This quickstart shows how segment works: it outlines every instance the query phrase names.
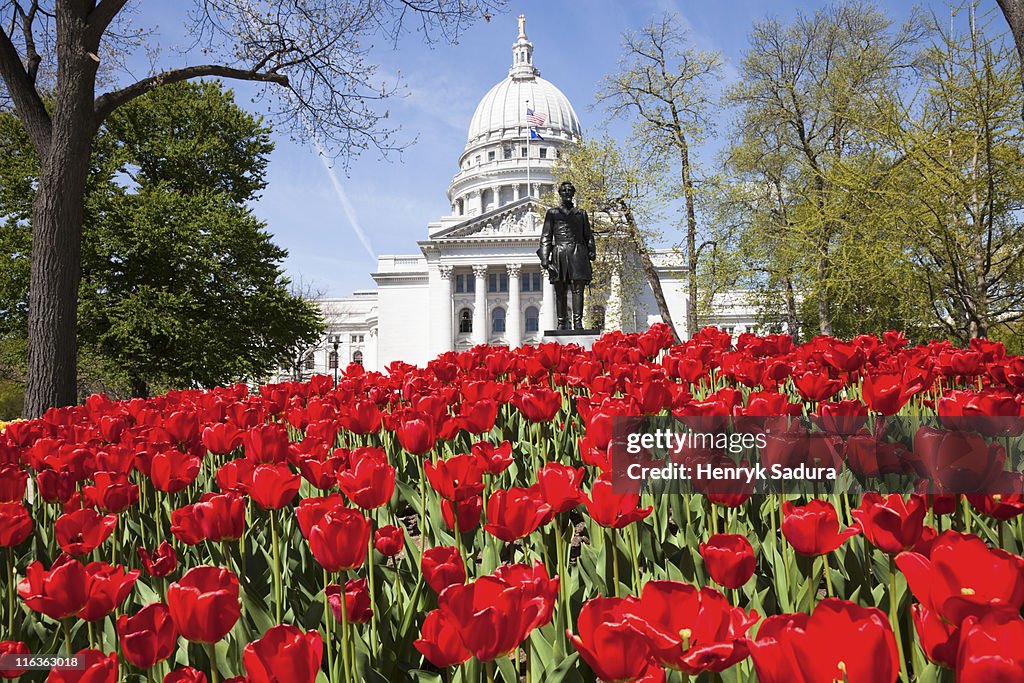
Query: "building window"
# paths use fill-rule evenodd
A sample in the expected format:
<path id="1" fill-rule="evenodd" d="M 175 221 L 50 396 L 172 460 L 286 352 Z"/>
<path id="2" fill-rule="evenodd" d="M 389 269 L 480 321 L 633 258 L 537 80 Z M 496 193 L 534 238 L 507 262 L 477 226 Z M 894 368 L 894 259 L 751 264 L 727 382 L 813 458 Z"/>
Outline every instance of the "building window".
<path id="1" fill-rule="evenodd" d="M 513 155 L 513 151 L 511 147 L 505 147 L 504 150 L 504 159 L 511 159 Z"/>
<path id="2" fill-rule="evenodd" d="M 560 158 L 560 150 L 556 149 L 555 152 L 555 158 L 558 159 Z"/>
<path id="3" fill-rule="evenodd" d="M 488 161 L 494 161 L 496 156 L 496 155 L 495 151 L 489 151 L 488 154 Z"/>
<path id="4" fill-rule="evenodd" d="M 304 362 L 304 370 L 310 371 L 314 369 L 315 365 L 313 352 L 309 352 L 305 357 Z"/>
<path id="5" fill-rule="evenodd" d="M 466 307 L 459 312 L 459 333 L 472 333 L 473 324 L 471 311 Z"/>
<path id="6" fill-rule="evenodd" d="M 476 155 L 475 157 L 475 161 L 476 165 L 480 165 L 481 161 L 481 157 L 480 155 Z"/>
<path id="7" fill-rule="evenodd" d="M 528 147 L 525 146 L 521 148 L 521 156 L 524 157 L 524 158 L 528 156 Z"/>
<path id="8" fill-rule="evenodd" d="M 470 274 L 456 274 L 456 293 L 471 293 L 475 292 L 475 277 Z"/>
<path id="9" fill-rule="evenodd" d="M 490 273 L 488 280 L 488 292 L 492 293 L 501 292 L 508 292 L 508 278 L 507 274 Z"/>
<path id="10" fill-rule="evenodd" d="M 331 351 L 328 358 L 328 363 L 329 369 L 333 370 L 338 368 L 338 355 L 337 351 Z"/>
<path id="11" fill-rule="evenodd" d="M 539 331 L 539 311 L 537 307 L 531 306 L 525 310 L 525 332 L 535 332 Z"/>
<path id="12" fill-rule="evenodd" d="M 506 328 L 505 322 L 506 324 L 505 310 L 502 308 L 495 308 L 492 314 L 492 333 L 504 333 Z"/>
<path id="13" fill-rule="evenodd" d="M 353 364 L 363 365 L 363 352 L 358 350 L 353 353 L 352 360 Z"/>
<path id="14" fill-rule="evenodd" d="M 364 335 L 360 334 L 351 334 L 350 339 L 351 343 L 363 343 L 364 339 Z"/>
<path id="15" fill-rule="evenodd" d="M 538 292 L 542 290 L 541 273 L 539 272 L 525 272 L 521 274 L 521 291 L 526 292 Z"/>
<path id="16" fill-rule="evenodd" d="M 547 157 L 547 149 L 545 148 L 540 148 L 539 151 L 539 158 L 542 159 L 546 159 Z"/>

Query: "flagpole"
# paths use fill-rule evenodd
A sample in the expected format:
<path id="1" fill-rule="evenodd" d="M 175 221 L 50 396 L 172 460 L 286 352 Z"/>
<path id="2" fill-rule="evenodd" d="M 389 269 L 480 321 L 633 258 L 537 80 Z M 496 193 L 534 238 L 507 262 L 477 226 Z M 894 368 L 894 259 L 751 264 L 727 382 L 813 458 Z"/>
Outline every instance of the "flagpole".
<path id="1" fill-rule="evenodd" d="M 528 132 L 527 135 L 527 192 L 528 196 L 532 198 L 532 190 L 530 168 L 531 159 L 530 158 L 532 133 Z M 528 127 L 528 131 L 532 131 L 532 126 L 529 121 L 527 121 Z M 528 111 L 529 109 L 529 101 L 527 98 L 526 102 Z"/>

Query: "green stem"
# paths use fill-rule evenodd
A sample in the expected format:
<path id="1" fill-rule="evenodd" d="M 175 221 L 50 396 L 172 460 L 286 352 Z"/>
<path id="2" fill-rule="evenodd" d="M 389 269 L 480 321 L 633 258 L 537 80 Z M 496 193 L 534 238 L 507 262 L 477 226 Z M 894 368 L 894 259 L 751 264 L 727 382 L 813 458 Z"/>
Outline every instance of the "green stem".
<path id="1" fill-rule="evenodd" d="M 208 643 L 206 644 L 210 665 L 211 679 L 211 683 L 219 683 L 220 679 L 220 673 L 217 664 L 215 648 L 215 643 Z"/>
<path id="2" fill-rule="evenodd" d="M 343 678 L 344 683 L 349 683 L 352 679 L 350 673 L 349 648 L 349 628 L 347 612 L 347 605 L 345 597 L 345 576 L 341 575 L 338 582 L 340 587 L 340 603 L 342 638 L 342 656 Z"/>
<path id="3" fill-rule="evenodd" d="M 907 678 L 904 655 L 904 651 L 898 615 L 898 605 L 896 589 L 896 568 L 894 556 L 889 555 L 889 589 L 890 621 L 892 625 L 897 646 L 898 647 L 900 679 L 905 683 L 907 683 Z"/>
<path id="4" fill-rule="evenodd" d="M 71 632 L 70 618 L 66 618 L 61 620 L 64 633 L 66 649 L 69 656 L 74 654 Z"/>
<path id="5" fill-rule="evenodd" d="M 827 597 L 831 598 L 835 596 L 829 569 L 828 554 L 821 555 L 823 570 L 825 577 L 827 592 Z"/>
<path id="6" fill-rule="evenodd" d="M 333 618 L 327 593 L 327 588 L 329 581 L 328 572 L 323 569 L 323 584 L 324 586 L 323 597 L 325 620 L 325 641 L 324 646 L 327 650 L 328 662 L 328 679 L 333 683 L 335 672 L 334 642 L 332 636 L 332 622 Z"/>
<path id="7" fill-rule="evenodd" d="M 271 521 L 272 543 L 272 553 L 274 577 L 274 588 L 275 610 L 276 624 L 282 624 L 282 593 L 281 570 L 279 544 L 279 536 L 277 515 L 275 510 L 269 510 Z"/>
<path id="8" fill-rule="evenodd" d="M 367 555 L 368 569 L 368 579 L 371 609 L 370 628 L 370 639 L 369 649 L 371 657 L 371 661 L 375 654 L 377 646 L 377 631 L 378 611 L 376 607 L 374 542 L 372 533 L 369 535 L 369 547 Z M 457 530 L 455 535 L 459 536 Z"/>
<path id="9" fill-rule="evenodd" d="M 619 569 L 617 559 L 616 545 L 614 536 L 615 530 L 610 528 L 608 531 L 608 551 L 613 570 L 613 589 L 612 593 L 613 597 L 619 597 Z"/>
<path id="10" fill-rule="evenodd" d="M 8 627 L 7 632 L 12 639 L 15 633 L 14 630 L 15 608 L 16 607 L 15 598 L 16 591 L 14 583 L 13 558 L 13 548 L 7 548 L 5 553 L 6 563 L 6 572 L 7 582 L 6 586 L 8 601 Z"/>
<path id="11" fill-rule="evenodd" d="M 495 678 L 494 677 L 495 664 L 493 660 L 486 663 L 486 673 L 487 683 L 494 683 Z"/>

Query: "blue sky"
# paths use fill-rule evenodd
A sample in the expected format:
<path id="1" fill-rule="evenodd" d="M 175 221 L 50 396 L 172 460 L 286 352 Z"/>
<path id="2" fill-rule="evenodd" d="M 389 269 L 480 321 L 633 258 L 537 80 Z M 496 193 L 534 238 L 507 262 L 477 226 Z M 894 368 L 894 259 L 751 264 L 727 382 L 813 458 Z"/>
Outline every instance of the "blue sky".
<path id="1" fill-rule="evenodd" d="M 734 80 L 752 23 L 773 16 L 788 22 L 800 11 L 810 13 L 828 3 L 737 0 L 722 3 L 658 0 L 517 0 L 509 3 L 508 11 L 471 26 L 456 45 L 425 45 L 416 34 L 405 35 L 396 48 L 383 38 L 373 51 L 382 78 L 393 79 L 400 70 L 408 96 L 387 102 L 390 124 L 401 126 L 400 139 L 417 141 L 402 154 L 386 161 L 369 152 L 352 163 L 346 173 L 336 168 L 335 177 L 350 206 L 344 206 L 331 175 L 311 145 L 278 134 L 268 173 L 268 187 L 253 208 L 289 255 L 284 265 L 290 278 L 303 281 L 330 296 L 346 296 L 356 289 L 374 287 L 370 275 L 376 265 L 352 228 L 353 221 L 364 231 L 374 254 L 419 253 L 415 242 L 426 237 L 428 223 L 449 212 L 446 191 L 465 141 L 469 123 L 479 99 L 508 72 L 519 13 L 527 16 L 527 33 L 534 46 L 534 61 L 543 76 L 566 94 L 578 114 L 585 133 L 598 129 L 604 113 L 591 107 L 602 76 L 615 72 L 623 32 L 640 28 L 652 17 L 664 12 L 676 12 L 689 28 L 691 43 L 703 49 L 720 51 L 726 60 L 723 86 Z M 159 19 L 161 39 L 168 45 L 175 44 L 176 17 L 158 14 L 162 3 L 141 5 L 136 24 Z M 714 154 L 728 134 L 728 113 L 723 113 L 719 137 L 699 152 L 701 164 L 714 165 Z M 906 2 L 882 2 L 878 6 L 898 22 L 906 18 L 913 4 Z M 247 107 L 247 86 L 228 83 L 237 89 L 240 103 Z M 939 15 L 949 13 L 943 4 L 932 3 Z M 678 235 L 669 224 L 666 233 L 671 242 Z"/>

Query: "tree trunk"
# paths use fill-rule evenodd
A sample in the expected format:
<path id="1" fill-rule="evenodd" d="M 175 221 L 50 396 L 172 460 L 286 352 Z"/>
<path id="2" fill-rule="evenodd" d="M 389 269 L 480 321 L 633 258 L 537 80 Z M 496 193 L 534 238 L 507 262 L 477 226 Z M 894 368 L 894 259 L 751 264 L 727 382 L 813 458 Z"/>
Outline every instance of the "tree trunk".
<path id="1" fill-rule="evenodd" d="M 787 276 L 785 280 L 786 288 L 787 322 L 789 333 L 793 340 L 794 344 L 799 344 L 799 320 L 793 283 L 791 277 Z"/>
<path id="2" fill-rule="evenodd" d="M 687 272 L 688 284 L 687 311 L 687 337 L 691 338 L 698 330 L 697 305 L 698 294 L 697 277 L 697 261 L 696 238 L 697 227 L 695 215 L 693 186 L 687 145 L 685 139 L 680 135 L 680 146 L 681 168 L 687 224 Z"/>
<path id="3" fill-rule="evenodd" d="M 827 277 L 828 259 L 826 255 L 822 254 L 818 255 L 817 270 L 818 282 L 817 301 L 817 305 L 819 321 L 819 329 L 821 334 L 831 336 L 833 331 L 831 320 L 830 302 L 827 290 Z"/>
<path id="4" fill-rule="evenodd" d="M 627 229 L 641 262 L 641 266 L 650 286 L 662 320 L 672 331 L 675 343 L 679 343 L 680 339 L 671 315 L 657 271 L 652 261 L 646 244 L 639 230 L 632 212 L 628 206 L 623 202 L 620 207 L 626 220 Z"/>
<path id="5" fill-rule="evenodd" d="M 1021 73 L 1022 85 L 1024 85 L 1024 1 L 1020 0 L 996 0 L 1003 13 L 1011 30 L 1021 63 Z"/>
<path id="6" fill-rule="evenodd" d="M 59 3 L 57 14 L 57 49 L 58 75 L 52 119 L 52 134 L 49 149 L 40 152 L 41 169 L 32 214 L 33 234 L 29 302 L 28 341 L 28 370 L 24 416 L 39 417 L 50 407 L 72 405 L 77 402 L 77 313 L 84 198 L 95 125 L 93 97 L 97 63 L 91 56 L 96 48 L 86 43 L 85 16 L 76 14 L 69 3 Z"/>

